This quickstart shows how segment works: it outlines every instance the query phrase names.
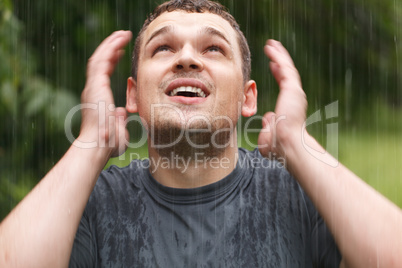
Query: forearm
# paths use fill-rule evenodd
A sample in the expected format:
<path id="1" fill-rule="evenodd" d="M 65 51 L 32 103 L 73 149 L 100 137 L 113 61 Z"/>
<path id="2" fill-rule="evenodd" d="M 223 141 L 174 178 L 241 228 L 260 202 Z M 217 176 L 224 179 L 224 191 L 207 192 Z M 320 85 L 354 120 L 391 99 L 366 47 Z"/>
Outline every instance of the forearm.
<path id="1" fill-rule="evenodd" d="M 81 149 L 73 145 L 59 162 L 21 202 L 0 225 L 0 267 L 58 267 L 67 266 L 73 242 L 83 211 L 98 177 L 108 158 L 108 153 L 106 149 Z"/>
<path id="2" fill-rule="evenodd" d="M 312 200 L 333 234 L 343 256 L 346 265 L 353 267 L 401 267 L 402 237 L 402 213 L 400 209 L 377 192 L 346 168 L 340 164 L 335 167 L 326 164 L 336 161 L 328 154 L 323 154 L 318 158 L 310 154 L 302 145 L 300 136 L 292 144 L 288 143 L 286 151 L 289 168 Z M 317 150 L 324 151 L 318 143 L 307 134 L 304 139 L 309 147 Z"/>

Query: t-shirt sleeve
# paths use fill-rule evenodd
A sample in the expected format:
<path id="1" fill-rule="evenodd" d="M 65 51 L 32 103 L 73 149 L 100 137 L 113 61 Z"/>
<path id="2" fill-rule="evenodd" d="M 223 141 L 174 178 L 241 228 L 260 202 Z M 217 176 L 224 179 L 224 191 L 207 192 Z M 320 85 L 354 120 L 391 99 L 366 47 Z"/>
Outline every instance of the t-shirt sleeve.
<path id="1" fill-rule="evenodd" d="M 310 216 L 312 226 L 311 237 L 313 267 L 330 267 L 339 268 L 342 257 L 333 237 L 330 231 L 322 218 L 306 194 L 305 196 L 306 204 L 307 204 Z"/>
<path id="2" fill-rule="evenodd" d="M 72 251 L 70 258 L 69 267 L 72 268 L 81 267 L 85 268 L 90 267 L 96 267 L 96 245 L 90 230 L 90 225 L 87 214 L 86 215 L 85 211 L 81 219 L 79 227 L 77 231 L 73 246 Z"/>

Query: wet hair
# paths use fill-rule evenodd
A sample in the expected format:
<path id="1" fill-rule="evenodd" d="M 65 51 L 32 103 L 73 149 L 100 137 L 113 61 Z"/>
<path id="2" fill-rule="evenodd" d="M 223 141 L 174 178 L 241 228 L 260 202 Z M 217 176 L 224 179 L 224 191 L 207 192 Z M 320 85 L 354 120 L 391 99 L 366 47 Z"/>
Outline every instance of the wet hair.
<path id="1" fill-rule="evenodd" d="M 166 12 L 181 11 L 185 11 L 191 13 L 202 13 L 206 12 L 217 15 L 229 22 L 237 34 L 237 39 L 239 44 L 242 61 L 242 71 L 244 83 L 250 79 L 251 65 L 251 57 L 249 47 L 246 39 L 238 24 L 232 15 L 227 10 L 224 6 L 216 2 L 208 0 L 171 0 L 156 7 L 152 13 L 148 17 L 145 21 L 136 39 L 132 59 L 132 75 L 135 81 L 137 77 L 140 50 L 144 33 L 150 23 L 156 19 L 157 17 Z"/>

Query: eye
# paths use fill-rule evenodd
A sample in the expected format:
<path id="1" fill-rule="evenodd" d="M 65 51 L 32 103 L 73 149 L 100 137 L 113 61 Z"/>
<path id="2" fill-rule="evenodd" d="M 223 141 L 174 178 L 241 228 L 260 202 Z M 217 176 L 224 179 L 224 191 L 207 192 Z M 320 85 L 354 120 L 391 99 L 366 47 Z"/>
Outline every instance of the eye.
<path id="1" fill-rule="evenodd" d="M 153 57 L 156 53 L 161 52 L 171 51 L 171 48 L 169 46 L 165 45 L 160 45 L 162 46 L 158 46 L 153 52 L 152 55 Z"/>
<path id="2" fill-rule="evenodd" d="M 209 46 L 205 51 L 205 53 L 207 52 L 211 52 L 216 53 L 214 52 L 222 53 L 224 56 L 225 54 L 224 50 L 220 47 L 216 45 L 211 45 L 213 46 Z"/>

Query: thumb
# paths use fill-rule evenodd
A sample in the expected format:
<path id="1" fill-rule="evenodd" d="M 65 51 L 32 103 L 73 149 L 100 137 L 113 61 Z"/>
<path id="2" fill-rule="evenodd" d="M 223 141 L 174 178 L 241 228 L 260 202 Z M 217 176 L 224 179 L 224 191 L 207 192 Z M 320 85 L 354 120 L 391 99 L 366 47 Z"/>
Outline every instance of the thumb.
<path id="1" fill-rule="evenodd" d="M 274 151 L 276 139 L 275 134 L 275 128 L 276 114 L 273 112 L 268 112 L 263 116 L 262 121 L 262 128 L 259 135 L 258 140 L 258 148 L 262 156 L 269 158 L 271 154 L 269 153 Z"/>
<path id="2" fill-rule="evenodd" d="M 125 108 L 123 107 L 117 107 L 115 111 L 115 114 L 118 119 L 118 123 L 119 125 L 123 125 L 125 126 L 126 121 L 127 117 L 127 113 Z"/>
<path id="3" fill-rule="evenodd" d="M 118 107 L 115 111 L 115 115 L 117 119 L 116 122 L 116 132 L 117 130 L 116 140 L 117 142 L 115 151 L 113 155 L 114 157 L 118 156 L 122 154 L 126 151 L 129 138 L 129 134 L 126 128 L 127 120 L 127 113 L 126 109 L 122 107 Z"/>

